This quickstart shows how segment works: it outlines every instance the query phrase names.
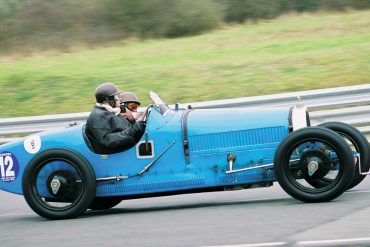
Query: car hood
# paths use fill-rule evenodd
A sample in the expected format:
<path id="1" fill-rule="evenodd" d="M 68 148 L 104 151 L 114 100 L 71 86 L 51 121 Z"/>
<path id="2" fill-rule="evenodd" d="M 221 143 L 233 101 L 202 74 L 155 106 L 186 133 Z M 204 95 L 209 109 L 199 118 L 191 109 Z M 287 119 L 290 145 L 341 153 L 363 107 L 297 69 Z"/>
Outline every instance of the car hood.
<path id="1" fill-rule="evenodd" d="M 289 112 L 290 108 L 248 108 L 228 109 L 230 108 L 222 109 L 197 109 L 190 112 L 187 119 L 188 133 L 189 136 L 201 135 L 205 134 L 226 132 L 252 129 L 256 129 L 276 127 L 289 127 Z"/>
<path id="2" fill-rule="evenodd" d="M 195 110 L 189 113 L 187 121 L 187 133 L 190 153 L 191 155 L 216 153 L 223 152 L 228 152 L 240 150 L 251 150 L 263 148 L 275 148 L 286 136 L 289 132 L 289 108 L 282 108 L 270 109 L 259 108 L 257 109 L 226 109 L 204 110 Z"/>

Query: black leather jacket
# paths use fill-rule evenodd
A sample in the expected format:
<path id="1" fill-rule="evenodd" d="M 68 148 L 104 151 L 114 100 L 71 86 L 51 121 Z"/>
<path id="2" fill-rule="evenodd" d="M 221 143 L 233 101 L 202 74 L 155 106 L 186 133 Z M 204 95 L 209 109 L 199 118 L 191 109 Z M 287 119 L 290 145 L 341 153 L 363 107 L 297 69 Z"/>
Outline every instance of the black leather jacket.
<path id="1" fill-rule="evenodd" d="M 139 122 L 132 124 L 126 119 L 120 116 L 116 116 L 114 113 L 110 112 L 103 107 L 96 106 L 93 110 L 87 120 L 85 132 L 91 143 L 95 152 L 99 154 L 108 154 L 115 153 L 123 151 L 132 147 L 139 141 L 145 130 L 145 125 Z"/>

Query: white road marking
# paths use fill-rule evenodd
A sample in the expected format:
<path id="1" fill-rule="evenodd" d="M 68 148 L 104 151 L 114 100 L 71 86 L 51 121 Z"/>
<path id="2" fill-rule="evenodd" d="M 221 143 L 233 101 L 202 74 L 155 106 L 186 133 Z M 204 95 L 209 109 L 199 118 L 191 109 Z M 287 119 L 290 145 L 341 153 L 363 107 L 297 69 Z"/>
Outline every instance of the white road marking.
<path id="1" fill-rule="evenodd" d="M 340 239 L 328 240 L 310 241 L 303 241 L 297 242 L 297 245 L 304 246 L 319 246 L 328 245 L 347 244 L 353 244 L 368 243 L 370 242 L 370 238 L 354 238 L 352 239 Z"/>
<path id="2" fill-rule="evenodd" d="M 205 247 L 255 247 L 272 246 L 281 246 L 287 244 L 287 242 L 270 242 L 272 243 L 267 243 L 251 244 L 245 244 L 231 245 L 227 245 L 211 246 L 202 246 Z"/>
<path id="3" fill-rule="evenodd" d="M 370 193 L 370 190 L 359 190 L 357 191 L 348 191 L 345 193 Z"/>
<path id="4" fill-rule="evenodd" d="M 10 213 L 8 214 L 0 214 L 0 217 L 4 217 L 15 216 L 20 216 L 31 215 L 35 215 L 35 213 Z"/>
<path id="5" fill-rule="evenodd" d="M 370 237 L 365 237 L 367 238 L 360 238 L 344 239 L 322 240 L 313 241 L 309 241 L 289 242 L 291 243 L 285 242 L 276 242 L 264 243 L 248 244 L 226 245 L 202 246 L 203 247 L 254 247 L 275 246 L 281 246 L 285 245 L 294 246 L 335 246 L 339 244 L 343 245 L 344 244 L 359 244 L 370 243 Z"/>

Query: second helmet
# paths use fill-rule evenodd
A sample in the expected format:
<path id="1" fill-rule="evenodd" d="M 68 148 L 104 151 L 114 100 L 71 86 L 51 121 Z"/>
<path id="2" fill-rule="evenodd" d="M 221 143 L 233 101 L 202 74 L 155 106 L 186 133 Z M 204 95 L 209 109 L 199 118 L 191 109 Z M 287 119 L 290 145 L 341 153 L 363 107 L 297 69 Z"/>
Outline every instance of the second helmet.
<path id="1" fill-rule="evenodd" d="M 121 103 L 138 103 L 136 104 L 140 105 L 140 101 L 139 103 L 137 96 L 133 93 L 129 92 L 123 92 L 119 94 L 119 96 Z"/>

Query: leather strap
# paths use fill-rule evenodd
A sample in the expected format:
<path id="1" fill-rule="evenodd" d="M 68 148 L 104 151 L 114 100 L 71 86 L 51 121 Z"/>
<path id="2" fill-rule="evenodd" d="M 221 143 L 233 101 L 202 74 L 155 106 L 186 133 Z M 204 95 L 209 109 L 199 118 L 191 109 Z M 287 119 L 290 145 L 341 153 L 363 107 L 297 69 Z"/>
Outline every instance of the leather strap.
<path id="1" fill-rule="evenodd" d="M 183 138 L 183 142 L 184 150 L 185 160 L 186 164 L 189 164 L 190 160 L 189 159 L 189 150 L 188 135 L 187 124 L 187 120 L 188 114 L 193 110 L 189 109 L 191 110 L 186 110 L 183 114 L 182 122 Z"/>

